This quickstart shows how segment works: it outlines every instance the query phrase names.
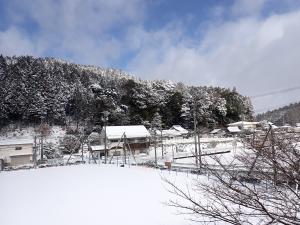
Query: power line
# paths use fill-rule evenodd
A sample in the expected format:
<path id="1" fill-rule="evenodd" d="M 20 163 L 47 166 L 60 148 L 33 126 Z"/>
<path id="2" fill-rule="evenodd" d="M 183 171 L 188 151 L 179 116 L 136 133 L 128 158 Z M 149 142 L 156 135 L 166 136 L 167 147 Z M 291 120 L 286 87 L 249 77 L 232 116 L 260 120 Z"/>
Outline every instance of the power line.
<path id="1" fill-rule="evenodd" d="M 263 97 L 270 96 L 274 95 L 288 92 L 300 89 L 300 86 L 294 86 L 296 87 L 286 88 L 288 89 L 283 89 L 276 91 L 266 93 L 252 96 L 249 97 L 253 99 L 255 98 L 258 98 Z"/>

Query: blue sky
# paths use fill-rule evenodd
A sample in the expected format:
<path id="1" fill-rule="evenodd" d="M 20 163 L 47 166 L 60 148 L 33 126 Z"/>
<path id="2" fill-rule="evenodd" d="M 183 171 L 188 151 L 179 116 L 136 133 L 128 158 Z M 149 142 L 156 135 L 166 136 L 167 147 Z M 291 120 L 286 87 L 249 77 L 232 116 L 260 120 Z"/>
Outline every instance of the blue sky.
<path id="1" fill-rule="evenodd" d="M 235 87 L 243 94 L 252 96 L 294 87 L 300 83 L 300 66 L 298 62 L 300 57 L 300 0 L 139 0 L 27 0 L 0 0 L 0 54 L 7 55 L 29 55 L 60 58 L 77 63 L 118 68 L 144 79 L 167 79 L 195 85 L 216 85 L 230 88 Z M 300 90 L 253 99 L 253 103 L 257 112 L 263 111 L 300 100 Z"/>

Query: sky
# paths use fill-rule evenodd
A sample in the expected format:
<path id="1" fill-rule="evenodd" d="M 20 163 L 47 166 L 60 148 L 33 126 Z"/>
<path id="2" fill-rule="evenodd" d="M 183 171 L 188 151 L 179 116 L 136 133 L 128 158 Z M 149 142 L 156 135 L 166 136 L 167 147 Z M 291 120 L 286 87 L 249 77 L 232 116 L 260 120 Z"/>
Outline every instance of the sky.
<path id="1" fill-rule="evenodd" d="M 262 112 L 289 104 L 300 100 L 300 0 L 113 0 L 0 0 L 0 54 L 11 56 L 16 55 L 32 55 L 38 57 L 54 57 L 77 63 L 117 68 L 143 79 L 163 79 L 193 85 L 219 86 L 229 88 L 235 87 L 241 94 L 252 97 L 252 101 L 256 113 Z"/>

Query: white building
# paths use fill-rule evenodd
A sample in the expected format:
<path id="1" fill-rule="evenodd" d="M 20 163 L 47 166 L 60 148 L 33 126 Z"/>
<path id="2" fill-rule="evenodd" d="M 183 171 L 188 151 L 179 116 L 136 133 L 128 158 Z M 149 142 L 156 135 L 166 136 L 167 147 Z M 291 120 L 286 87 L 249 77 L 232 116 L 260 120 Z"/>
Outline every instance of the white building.
<path id="1" fill-rule="evenodd" d="M 129 146 L 133 153 L 134 154 L 144 152 L 149 149 L 150 142 L 150 138 L 151 136 L 147 129 L 142 125 L 131 125 L 127 126 L 106 126 L 107 148 L 110 149 L 115 149 L 118 142 L 122 139 L 122 140 L 119 146 L 122 146 L 123 142 L 124 135 L 126 136 L 126 140 Z M 102 135 L 105 136 L 104 132 L 105 132 L 103 128 Z"/>
<path id="2" fill-rule="evenodd" d="M 157 137 L 162 136 L 164 138 L 174 138 L 187 136 L 186 135 L 190 132 L 179 125 L 173 125 L 170 129 L 162 130 L 155 130 L 155 133 Z"/>
<path id="3" fill-rule="evenodd" d="M 241 130 L 255 130 L 257 127 L 259 123 L 260 122 L 252 122 L 242 121 L 238 121 L 240 122 L 236 122 L 234 123 L 228 124 L 228 127 L 237 127 Z"/>
<path id="4" fill-rule="evenodd" d="M 8 139 L 6 140 L 1 140 L 0 143 L 0 158 L 4 163 L 5 164 L 9 166 L 16 166 L 28 164 L 32 163 L 33 149 L 33 140 L 23 139 L 25 140 L 17 139 Z"/>
<path id="5" fill-rule="evenodd" d="M 179 125 L 174 125 L 169 129 L 172 130 L 176 131 L 181 135 L 186 135 L 190 132 Z"/>
<path id="6" fill-rule="evenodd" d="M 227 130 L 231 133 L 234 134 L 240 133 L 242 131 L 238 128 L 240 127 L 234 126 L 228 126 Z"/>

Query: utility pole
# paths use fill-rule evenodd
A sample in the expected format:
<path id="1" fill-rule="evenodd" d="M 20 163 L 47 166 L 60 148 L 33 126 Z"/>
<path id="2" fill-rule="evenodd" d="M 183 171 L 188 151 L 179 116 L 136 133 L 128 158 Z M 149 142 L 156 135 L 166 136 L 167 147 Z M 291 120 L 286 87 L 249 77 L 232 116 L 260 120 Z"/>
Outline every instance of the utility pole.
<path id="1" fill-rule="evenodd" d="M 196 122 L 197 124 L 196 118 L 196 114 L 194 111 L 194 133 L 195 149 L 195 161 L 197 169 L 198 167 L 198 157 L 197 142 L 197 127 Z"/>
<path id="2" fill-rule="evenodd" d="M 174 160 L 174 144 L 172 144 L 172 163 Z"/>
<path id="3" fill-rule="evenodd" d="M 202 153 L 201 148 L 200 138 L 200 134 L 198 132 L 198 144 L 199 150 L 198 148 L 199 152 L 198 156 L 199 158 L 198 157 L 199 162 L 199 169 L 201 172 L 202 162 L 201 157 Z"/>
<path id="4" fill-rule="evenodd" d="M 106 132 L 106 120 L 105 122 L 104 126 L 105 124 L 104 129 L 104 137 L 105 135 L 104 139 L 104 143 L 105 157 L 105 165 L 107 162 L 107 139 L 106 135 L 107 137 Z"/>
<path id="5" fill-rule="evenodd" d="M 106 130 L 107 120 L 108 112 L 104 112 L 104 144 L 105 160 L 105 164 L 107 164 L 108 151 L 107 148 L 107 134 Z"/>
<path id="6" fill-rule="evenodd" d="M 84 142 L 82 142 L 81 145 L 81 152 L 82 164 L 84 161 L 84 153 L 83 155 L 84 147 Z"/>
<path id="7" fill-rule="evenodd" d="M 37 138 L 35 134 L 34 139 L 34 149 L 33 156 L 34 168 L 36 168 L 36 164 L 37 160 L 36 161 L 37 157 Z"/>
<path id="8" fill-rule="evenodd" d="M 162 160 L 164 158 L 163 145 L 163 141 L 162 128 L 161 128 L 160 132 L 161 130 L 161 148 L 162 156 Z"/>
<path id="9" fill-rule="evenodd" d="M 155 158 L 155 167 L 157 167 L 157 152 L 156 139 L 156 132 L 155 130 L 154 139 L 154 144 Z"/>
<path id="10" fill-rule="evenodd" d="M 270 137 L 271 141 L 270 139 L 271 149 L 272 158 L 273 174 L 274 172 L 273 177 L 273 181 L 276 185 L 277 179 L 277 166 L 276 151 L 275 147 L 274 134 L 272 127 L 273 126 L 269 126 L 271 127 L 270 135 L 271 133 Z"/>
<path id="11" fill-rule="evenodd" d="M 127 160 L 126 159 L 127 156 L 126 155 L 126 142 L 127 144 L 126 140 L 126 136 L 124 133 L 124 141 L 123 145 L 124 157 L 124 163 L 125 165 Z"/>
<path id="12" fill-rule="evenodd" d="M 41 140 L 41 162 L 43 162 L 43 157 L 44 153 L 43 148 L 43 135 L 40 136 Z"/>

